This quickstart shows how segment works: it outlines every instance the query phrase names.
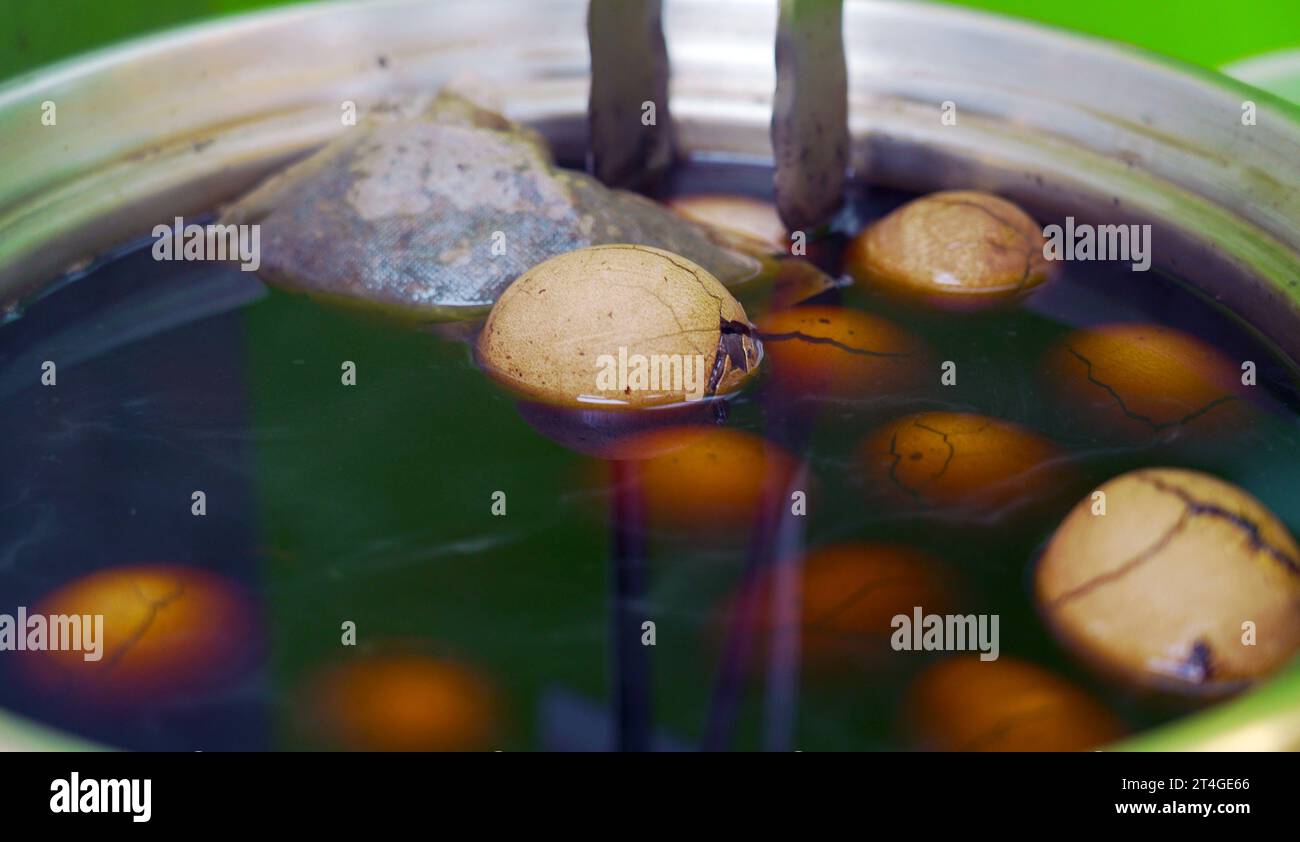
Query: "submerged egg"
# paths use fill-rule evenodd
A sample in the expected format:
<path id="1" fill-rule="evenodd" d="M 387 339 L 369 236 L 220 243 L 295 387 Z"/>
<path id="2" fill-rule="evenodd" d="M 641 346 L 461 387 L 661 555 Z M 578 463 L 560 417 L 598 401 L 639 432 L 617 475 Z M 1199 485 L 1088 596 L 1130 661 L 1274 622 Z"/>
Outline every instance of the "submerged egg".
<path id="1" fill-rule="evenodd" d="M 789 245 L 786 228 L 772 204 L 747 196 L 724 194 L 696 194 L 672 197 L 667 203 L 678 215 L 716 230 L 742 249 L 786 253 Z"/>
<path id="2" fill-rule="evenodd" d="M 81 577 L 45 596 L 34 610 L 37 614 L 103 618 L 100 658 L 88 661 L 81 650 L 31 652 L 31 675 L 42 689 L 76 704 L 158 704 L 181 695 L 209 692 L 228 683 L 251 665 L 262 647 L 257 616 L 247 593 L 229 580 L 207 570 L 160 564 L 110 568 Z"/>
<path id="3" fill-rule="evenodd" d="M 772 598 L 778 593 L 780 570 L 772 570 L 758 577 L 741 595 L 747 598 L 754 616 L 759 646 L 764 649 L 775 635 L 787 629 L 798 633 L 803 661 L 813 668 L 836 666 L 848 662 L 870 666 L 881 664 L 892 653 L 889 640 L 895 629 L 891 621 L 899 614 L 910 617 L 918 606 L 928 613 L 947 613 L 956 606 L 955 576 L 942 562 L 907 546 L 879 543 L 842 543 L 814 549 L 797 561 L 798 577 L 793 608 L 796 613 L 786 617 L 778 600 Z M 741 603 L 733 599 L 728 605 L 727 616 Z"/>
<path id="4" fill-rule="evenodd" d="M 496 694 L 482 676 L 464 665 L 419 654 L 396 653 L 363 656 L 328 669 L 313 683 L 310 697 L 312 726 L 318 731 L 314 736 L 327 745 L 358 751 L 476 751 L 493 749 L 499 723 Z"/>
<path id="5" fill-rule="evenodd" d="M 1043 251 L 1045 242 L 1039 225 L 1015 204 L 993 195 L 974 191 L 945 191 L 924 196 L 905 204 L 855 236 L 845 254 L 845 267 L 857 280 L 894 297 L 958 309 L 983 308 L 1023 294 L 1047 279 L 1049 266 Z"/>
<path id="6" fill-rule="evenodd" d="M 1283 524 L 1255 498 L 1234 485 L 1200 472 L 1163 468 L 1134 471 L 1108 481 L 1071 511 L 1049 542 L 1036 570 L 1035 590 L 1040 609 L 1058 635 L 1077 652 L 1104 671 L 1140 685 L 1181 692 L 1211 694 L 1233 690 L 1278 668 L 1300 649 L 1300 550 Z"/>
<path id="7" fill-rule="evenodd" d="M 877 429 L 864 440 L 859 451 L 870 496 L 926 508 L 963 509 L 973 512 L 995 512 L 1028 504 L 1038 493 L 1056 491 L 1061 475 L 1054 462 L 1061 453 L 1055 444 L 1031 430 L 1006 421 L 972 413 L 930 412 L 905 417 Z"/>
<path id="8" fill-rule="evenodd" d="M 975 655 L 948 658 L 931 666 L 915 680 L 905 699 L 907 723 L 919 748 L 936 751 L 1087 751 L 1124 736 L 1124 724 L 1082 689 L 1042 668 L 1006 655 L 991 661 L 982 661 Z"/>
<path id="9" fill-rule="evenodd" d="M 771 313 L 758 322 L 768 364 L 779 395 L 813 395 L 844 399 L 871 399 L 915 390 L 927 377 L 927 352 L 921 340 L 884 318 L 848 308 L 825 306 L 803 306 Z"/>
<path id="10" fill-rule="evenodd" d="M 632 466 L 628 475 L 640 492 L 649 525 L 654 528 L 691 529 L 698 532 L 727 531 L 751 524 L 765 501 L 784 499 L 785 485 L 794 472 L 794 461 L 782 448 L 764 438 L 738 430 L 718 427 L 682 426 L 644 434 L 624 444 L 626 452 L 652 454 Z"/>
<path id="11" fill-rule="evenodd" d="M 1094 431 L 1130 439 L 1141 439 L 1172 431 L 1197 430 L 1212 432 L 1227 429 L 1243 420 L 1246 406 L 1241 397 L 1241 369 L 1231 359 L 1202 340 L 1172 328 L 1144 323 L 1120 323 L 1072 331 L 1051 348 L 1043 364 L 1044 382 L 1058 402 L 1069 409 L 1076 422 Z"/>
<path id="12" fill-rule="evenodd" d="M 742 306 L 721 283 L 702 267 L 669 252 L 639 245 L 605 245 L 576 250 L 549 259 L 521 275 L 497 300 L 478 339 L 478 359 L 491 376 L 525 397 L 548 404 L 573 406 L 592 405 L 642 407 L 669 405 L 733 392 L 754 373 L 762 354 Z"/>

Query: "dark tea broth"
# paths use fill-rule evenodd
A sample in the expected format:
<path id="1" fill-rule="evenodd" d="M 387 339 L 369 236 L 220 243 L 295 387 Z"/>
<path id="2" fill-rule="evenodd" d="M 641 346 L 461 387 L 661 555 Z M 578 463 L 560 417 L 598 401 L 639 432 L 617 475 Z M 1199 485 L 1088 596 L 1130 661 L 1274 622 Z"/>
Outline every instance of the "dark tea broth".
<path id="1" fill-rule="evenodd" d="M 39 606 L 48 595 L 96 571 L 163 564 L 215 573 L 252 613 L 206 616 L 223 666 L 241 654 L 248 662 L 210 681 L 197 674 L 182 692 L 105 703 L 32 682 L 27 657 L 0 657 L 0 708 L 117 748 L 176 750 L 319 748 L 336 744 L 319 712 L 341 685 L 330 677 L 358 659 L 413 656 L 457 664 L 475 688 L 464 724 L 503 750 L 613 747 L 612 726 L 637 718 L 654 746 L 823 749 L 911 749 L 904 692 L 919 671 L 945 653 L 896 651 L 887 663 L 807 670 L 792 653 L 772 657 L 760 634 L 736 651 L 735 597 L 768 555 L 856 540 L 911 547 L 944 562 L 955 577 L 954 610 L 999 616 L 999 654 L 1038 664 L 1086 689 L 1134 733 L 1185 714 L 1190 707 L 1122 688 L 1088 671 L 1055 641 L 1035 604 L 1030 578 L 1035 560 L 1063 516 L 1097 484 L 1135 467 L 1178 466 L 1206 471 L 1251 491 L 1295 532 L 1300 525 L 1300 407 L 1292 368 L 1243 325 L 1161 269 L 1134 274 L 1126 263 L 1060 263 L 1054 278 L 1018 305 L 985 313 L 955 315 L 896 305 L 854 283 L 811 301 L 883 314 L 933 349 L 934 387 L 919 394 L 865 394 L 849 399 L 787 399 L 766 371 L 718 414 L 720 424 L 774 441 L 806 466 L 807 513 L 792 529 L 786 506 L 741 533 L 647 528 L 634 537 L 644 557 L 644 593 L 624 593 L 623 611 L 654 624 L 654 644 L 630 667 L 625 626 L 610 623 L 621 527 L 610 463 L 566 448 L 524 421 L 512 398 L 483 375 L 457 331 L 405 325 L 263 286 L 250 275 L 217 264 L 155 263 L 146 242 L 136 244 L 40 299 L 0 332 L 2 419 L 0 613 Z M 1176 327 L 1257 368 L 1253 422 L 1204 439 L 1170 433 L 1127 444 L 1085 431 L 1044 395 L 1039 363 L 1052 345 L 1074 328 L 1112 322 L 1147 322 Z M 1039 490 L 1015 515 L 965 518 L 880 504 L 856 454 L 865 434 L 897 417 L 931 411 L 975 413 L 1019 424 L 1057 444 L 1067 479 Z M 770 199 L 771 169 L 755 164 L 701 158 L 674 171 L 664 194 L 725 193 Z M 809 257 L 838 277 L 846 238 L 915 196 L 858 185 L 829 233 L 810 242 Z M 395 664 L 353 680 L 382 694 L 397 669 Z M 161 599 L 126 646 L 147 639 Z M 939 383 L 943 362 L 955 362 L 955 384 Z M 56 385 L 40 381 L 46 360 L 57 364 Z M 355 365 L 355 386 L 340 380 L 347 362 Z"/>

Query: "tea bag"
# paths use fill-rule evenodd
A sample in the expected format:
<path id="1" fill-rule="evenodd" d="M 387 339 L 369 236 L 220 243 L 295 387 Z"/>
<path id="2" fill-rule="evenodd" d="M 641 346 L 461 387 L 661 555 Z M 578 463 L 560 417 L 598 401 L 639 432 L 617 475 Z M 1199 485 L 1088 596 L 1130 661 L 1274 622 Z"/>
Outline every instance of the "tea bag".
<path id="1" fill-rule="evenodd" d="M 688 257 L 730 286 L 760 275 L 763 262 L 755 255 L 741 253 L 705 228 L 638 194 L 608 188 L 586 174 L 557 168 L 541 135 L 451 91 L 442 91 L 425 106 L 390 104 L 370 112 L 362 123 L 305 160 L 275 176 L 225 210 L 222 221 L 261 224 L 261 274 L 268 282 L 323 297 L 371 305 L 397 314 L 437 320 L 480 316 L 519 274 L 554 255 L 595 244 L 626 243 L 655 246 Z"/>

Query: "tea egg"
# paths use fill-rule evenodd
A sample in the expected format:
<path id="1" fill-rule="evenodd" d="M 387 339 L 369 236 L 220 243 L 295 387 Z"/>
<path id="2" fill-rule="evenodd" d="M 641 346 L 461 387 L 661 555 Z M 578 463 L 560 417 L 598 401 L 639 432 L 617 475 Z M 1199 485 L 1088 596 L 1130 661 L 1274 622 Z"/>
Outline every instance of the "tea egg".
<path id="1" fill-rule="evenodd" d="M 897 298 L 948 308 L 975 309 L 1006 302 L 1027 292 L 1047 280 L 1050 266 L 1044 255 L 1045 242 L 1040 226 L 1016 204 L 991 194 L 974 191 L 947 191 L 930 194 L 911 201 L 869 226 L 852 240 L 844 255 L 846 269 L 862 284 Z"/>
<path id="2" fill-rule="evenodd" d="M 317 729 L 316 737 L 328 745 L 355 751 L 477 751 L 494 749 L 499 725 L 497 695 L 488 681 L 476 671 L 460 663 L 415 653 L 365 654 L 326 669 L 310 686 L 311 725 Z"/>
<path id="3" fill-rule="evenodd" d="M 1201 472 L 1169 468 L 1130 471 L 1105 483 L 1070 512 L 1053 535 L 1035 570 L 1035 594 L 1040 610 L 1064 643 L 1103 671 L 1134 684 L 1187 694 L 1218 695 L 1273 672 L 1300 650 L 1300 550 L 1284 525 L 1263 504 L 1239 487 Z"/>
<path id="4" fill-rule="evenodd" d="M 766 500 L 786 501 L 785 486 L 795 470 L 795 461 L 780 446 L 755 434 L 729 428 L 690 425 L 654 431 L 629 440 L 623 447 L 625 452 L 641 450 L 652 455 L 632 464 L 626 476 L 638 486 L 650 527 L 692 530 L 696 532 L 723 531 L 751 525 Z"/>
<path id="5" fill-rule="evenodd" d="M 477 342 L 477 358 L 489 375 L 526 398 L 553 405 L 649 407 L 674 404 L 733 393 L 753 374 L 761 361 L 761 348 L 741 305 L 716 278 L 700 266 L 667 251 L 641 245 L 601 245 L 560 254 L 528 270 L 508 287 L 492 308 Z"/>
<path id="6" fill-rule="evenodd" d="M 1173 328 L 1143 323 L 1117 323 L 1077 330 L 1063 337 L 1049 351 L 1042 365 L 1044 383 L 1057 402 L 1068 411 L 1076 423 L 1103 434 L 1133 440 L 1189 429 L 1211 432 L 1228 429 L 1244 420 L 1246 405 L 1242 399 L 1241 367 L 1227 356 L 1200 339 Z"/>
<path id="7" fill-rule="evenodd" d="M 1115 715 L 1079 687 L 1034 664 L 1004 655 L 992 661 L 981 661 L 977 655 L 949 657 L 927 668 L 914 682 L 905 696 L 905 721 L 918 748 L 936 751 L 1087 751 L 1115 740 L 1124 735 L 1124 725 Z"/>
<path id="8" fill-rule="evenodd" d="M 1026 504 L 1038 493 L 1054 491 L 1063 474 L 1055 462 L 1061 454 L 1056 445 L 1036 432 L 1007 421 L 972 413 L 950 412 L 926 412 L 905 417 L 882 426 L 866 437 L 858 451 L 871 496 L 922 508 L 965 509 L 974 512 L 996 512 Z"/>
<path id="9" fill-rule="evenodd" d="M 98 705 L 164 703 L 176 697 L 209 692 L 232 681 L 255 661 L 261 645 L 258 617 L 245 589 L 214 572 L 177 565 L 154 564 L 109 568 L 76 579 L 41 598 L 33 614 L 103 617 L 99 657 L 88 661 L 82 649 L 34 652 L 29 659 L 32 677 L 43 690 L 73 701 L 86 700 Z"/>
<path id="10" fill-rule="evenodd" d="M 679 215 L 719 232 L 746 250 L 766 251 L 773 253 L 787 253 L 790 244 L 785 227 L 772 204 L 747 196 L 727 194 L 697 194 L 677 196 L 669 199 L 667 204 Z"/>
<path id="11" fill-rule="evenodd" d="M 921 340 L 883 317 L 842 307 L 808 305 L 773 312 L 760 319 L 758 325 L 771 375 L 778 395 L 804 396 L 811 395 L 842 399 L 867 399 L 915 390 L 926 379 L 928 353 Z"/>
<path id="12" fill-rule="evenodd" d="M 764 648 L 775 634 L 787 628 L 798 633 L 804 663 L 814 668 L 835 666 L 849 661 L 868 666 L 880 665 L 891 653 L 889 639 L 894 630 L 893 617 L 902 614 L 910 617 L 917 606 L 930 613 L 947 613 L 955 607 L 957 589 L 954 574 L 944 563 L 914 548 L 897 544 L 849 542 L 814 548 L 796 561 L 798 570 L 797 601 L 791 626 L 787 627 L 772 600 L 780 571 L 772 570 L 760 575 L 745 591 L 758 618 L 757 637 Z M 737 602 L 732 600 L 727 607 L 734 608 Z"/>

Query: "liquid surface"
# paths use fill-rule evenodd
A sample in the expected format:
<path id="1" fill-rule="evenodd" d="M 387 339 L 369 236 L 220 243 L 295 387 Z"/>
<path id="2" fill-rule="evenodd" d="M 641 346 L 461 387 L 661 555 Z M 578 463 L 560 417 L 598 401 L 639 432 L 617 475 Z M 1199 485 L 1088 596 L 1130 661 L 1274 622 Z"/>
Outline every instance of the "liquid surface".
<path id="1" fill-rule="evenodd" d="M 479 370 L 454 329 L 414 329 L 265 288 L 249 276 L 214 264 L 157 264 L 142 244 L 50 294 L 0 331 L 0 612 L 13 613 L 86 574 L 107 568 L 163 563 L 217 572 L 250 600 L 259 620 L 220 630 L 254 657 L 254 666 L 161 704 L 139 699 L 124 709 L 81 704 L 35 687 L 13 653 L 0 653 L 0 708 L 121 748 L 187 750 L 307 748 L 333 744 L 316 719 L 322 675 L 367 653 L 408 652 L 465 666 L 492 688 L 492 748 L 610 748 L 612 724 L 640 716 L 612 686 L 646 693 L 656 745 L 687 748 L 705 743 L 824 750 L 906 748 L 900 700 L 908 681 L 928 660 L 920 653 L 898 669 L 752 678 L 734 687 L 718 621 L 756 552 L 746 537 L 707 541 L 663 531 L 644 535 L 645 563 L 629 583 L 614 563 L 622 539 L 607 464 L 544 438 Z M 1015 310 L 960 319 L 891 314 L 960 368 L 956 386 L 918 398 L 871 395 L 791 410 L 766 377 L 731 403 L 725 425 L 782 442 L 809 466 L 811 505 L 790 546 L 812 547 L 848 540 L 893 541 L 924 550 L 963 573 L 963 607 L 1001 615 L 1001 652 L 1046 666 L 1089 690 L 1136 731 L 1181 713 L 1099 682 L 1059 648 L 1036 613 L 1029 584 L 1033 560 L 1077 495 L 1015 524 L 970 524 L 869 506 L 855 447 L 880 418 L 931 410 L 977 412 L 1022 424 L 1061 443 L 1084 488 L 1135 467 L 1171 464 L 1205 470 L 1250 490 L 1295 532 L 1300 528 L 1300 431 L 1291 372 L 1243 327 L 1168 277 L 1115 265 L 1074 263 Z M 1258 367 L 1259 421 L 1208 443 L 1179 440 L 1123 446 L 1079 436 L 1044 398 L 1035 368 L 1050 345 L 1074 327 L 1113 321 L 1154 322 L 1178 327 Z M 735 192 L 767 198 L 768 169 L 698 162 L 675 174 L 674 192 Z M 849 231 L 912 198 L 906 194 L 862 189 L 838 227 Z M 655 646 L 628 645 L 627 620 L 653 620 Z M 883 306 L 858 288 L 833 293 L 846 306 L 877 311 Z M 820 245 L 817 259 L 836 272 L 841 236 Z M 618 635 L 612 615 L 619 592 L 634 599 Z M 45 360 L 57 362 L 57 386 L 39 382 Z M 340 383 L 345 360 L 356 365 L 356 386 Z M 205 494 L 206 514 L 193 515 L 195 491 Z M 506 515 L 493 514 L 496 492 L 504 492 Z M 344 645 L 353 623 L 357 647 Z"/>

